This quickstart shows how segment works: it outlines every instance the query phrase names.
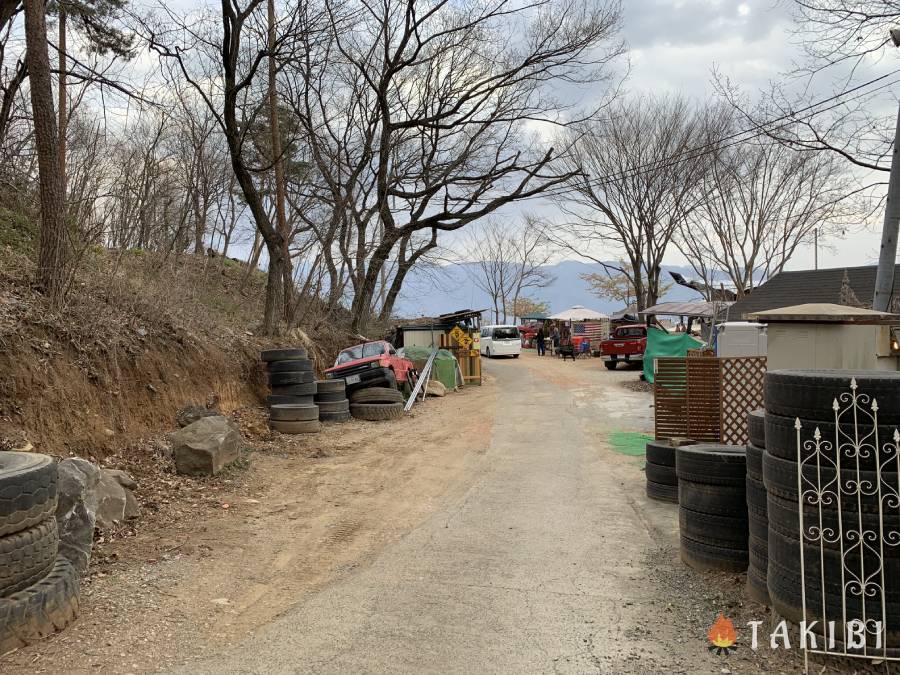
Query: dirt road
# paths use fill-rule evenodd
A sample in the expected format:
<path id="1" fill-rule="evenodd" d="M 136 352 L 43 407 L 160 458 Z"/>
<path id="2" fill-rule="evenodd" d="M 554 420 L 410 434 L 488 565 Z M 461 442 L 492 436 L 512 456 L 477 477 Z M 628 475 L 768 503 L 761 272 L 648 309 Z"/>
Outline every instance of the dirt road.
<path id="1" fill-rule="evenodd" d="M 796 657 L 744 648 L 728 658 L 708 653 L 705 631 L 721 611 L 740 628 L 750 618 L 769 621 L 765 608 L 744 602 L 742 575 L 698 575 L 677 560 L 677 508 L 645 500 L 641 459 L 612 451 L 608 441 L 612 433 L 651 429 L 651 396 L 623 386 L 636 379 L 635 371 L 606 372 L 596 360 L 572 363 L 525 354 L 520 360 L 489 361 L 487 385 L 427 403 L 414 417 L 386 427 L 357 423 L 329 430 L 322 437 L 255 458 L 251 476 L 226 510 L 180 525 L 185 543 L 154 559 L 128 563 L 87 587 L 83 618 L 65 634 L 11 655 L 2 671 L 253 673 L 310 672 L 746 672 L 795 669 Z M 161 537 L 165 529 L 137 537 Z"/>

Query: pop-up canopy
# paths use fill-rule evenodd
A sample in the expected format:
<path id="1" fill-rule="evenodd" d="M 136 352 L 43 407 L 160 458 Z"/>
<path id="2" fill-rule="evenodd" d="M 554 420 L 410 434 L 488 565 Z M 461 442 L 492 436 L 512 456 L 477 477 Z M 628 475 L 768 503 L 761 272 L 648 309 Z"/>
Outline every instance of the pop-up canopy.
<path id="1" fill-rule="evenodd" d="M 576 322 L 609 320 L 609 316 L 593 310 L 584 307 L 580 305 L 575 306 L 556 314 L 550 316 L 548 319 L 560 321 L 572 321 Z"/>

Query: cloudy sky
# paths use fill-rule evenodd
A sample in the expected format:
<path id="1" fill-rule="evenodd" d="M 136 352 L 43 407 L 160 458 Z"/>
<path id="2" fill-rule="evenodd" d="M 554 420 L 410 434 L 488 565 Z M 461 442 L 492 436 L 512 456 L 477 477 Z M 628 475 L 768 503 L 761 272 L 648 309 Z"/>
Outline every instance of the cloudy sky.
<path id="1" fill-rule="evenodd" d="M 792 0 L 624 0 L 624 36 L 628 43 L 630 72 L 625 88 L 631 93 L 678 92 L 703 100 L 712 95 L 712 74 L 714 69 L 750 94 L 766 89 L 770 82 L 786 83 L 786 75 L 803 59 L 791 12 Z M 880 216 L 877 223 L 849 233 L 844 240 L 829 242 L 819 250 L 819 264 L 823 267 L 869 263 L 876 259 L 880 235 Z M 857 75 L 859 83 L 900 67 L 900 50 L 862 67 Z M 795 257 L 789 267 L 796 269 L 813 267 L 812 246 Z M 813 84 L 815 99 L 827 98 L 833 91 L 829 79 Z M 678 265 L 684 261 L 674 249 L 667 261 Z M 891 105 L 898 92 L 888 93 L 887 105 Z"/>

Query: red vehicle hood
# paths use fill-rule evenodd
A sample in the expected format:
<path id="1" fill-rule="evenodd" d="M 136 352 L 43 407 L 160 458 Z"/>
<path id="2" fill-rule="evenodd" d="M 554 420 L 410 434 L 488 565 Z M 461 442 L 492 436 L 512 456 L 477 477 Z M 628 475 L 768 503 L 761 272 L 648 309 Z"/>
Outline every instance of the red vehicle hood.
<path id="1" fill-rule="evenodd" d="M 379 361 L 384 355 L 376 355 L 374 356 L 361 358 L 345 362 L 345 363 L 329 368 L 324 371 L 326 373 L 337 371 L 347 368 L 366 364 Z"/>

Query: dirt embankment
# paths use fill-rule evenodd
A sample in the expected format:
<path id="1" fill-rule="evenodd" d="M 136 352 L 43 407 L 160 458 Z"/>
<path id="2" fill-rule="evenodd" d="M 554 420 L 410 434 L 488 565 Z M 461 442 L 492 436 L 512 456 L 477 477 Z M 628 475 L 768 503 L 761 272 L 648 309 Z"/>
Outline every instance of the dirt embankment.
<path id="1" fill-rule="evenodd" d="M 342 338 L 331 322 L 318 319 L 314 340 L 298 329 L 282 341 L 266 340 L 257 336 L 264 289 L 263 274 L 231 260 L 193 256 L 165 256 L 138 251 L 94 251 L 80 265 L 64 308 L 56 311 L 30 285 L 32 261 L 8 249 L 0 249 L 0 410 L 0 449 L 27 447 L 56 456 L 78 455 L 99 461 L 141 438 L 173 429 L 175 412 L 189 402 L 203 403 L 229 413 L 244 406 L 259 404 L 265 394 L 265 375 L 258 362 L 258 350 L 274 344 L 306 344 L 321 363 L 332 357 Z"/>

